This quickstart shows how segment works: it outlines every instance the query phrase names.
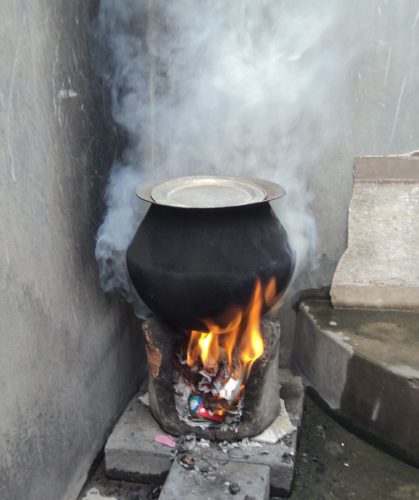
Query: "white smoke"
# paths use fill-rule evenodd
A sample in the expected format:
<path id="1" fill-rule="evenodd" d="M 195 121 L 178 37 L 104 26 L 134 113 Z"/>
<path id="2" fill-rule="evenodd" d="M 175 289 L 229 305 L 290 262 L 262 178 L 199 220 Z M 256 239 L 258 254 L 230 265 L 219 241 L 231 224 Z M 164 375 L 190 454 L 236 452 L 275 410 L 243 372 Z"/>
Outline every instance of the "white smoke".
<path id="1" fill-rule="evenodd" d="M 278 182 L 287 190 L 287 196 L 275 205 L 297 255 L 297 274 L 316 265 L 316 223 L 311 211 L 307 175 L 333 137 L 334 127 L 330 120 L 345 65 L 341 47 L 331 43 L 329 35 L 341 20 L 336 10 L 338 2 L 323 1 L 245 0 L 236 1 L 218 0 L 102 0 L 97 21 L 97 32 L 104 47 L 109 51 L 110 59 L 103 67 L 105 79 L 111 87 L 113 119 L 129 136 L 128 145 L 122 157 L 113 168 L 106 194 L 107 213 L 98 233 L 96 255 L 100 265 L 102 286 L 107 290 L 119 288 L 129 295 L 131 291 L 125 264 L 125 252 L 140 222 L 144 208 L 135 196 L 135 185 L 172 176 L 196 174 L 250 175 Z"/>

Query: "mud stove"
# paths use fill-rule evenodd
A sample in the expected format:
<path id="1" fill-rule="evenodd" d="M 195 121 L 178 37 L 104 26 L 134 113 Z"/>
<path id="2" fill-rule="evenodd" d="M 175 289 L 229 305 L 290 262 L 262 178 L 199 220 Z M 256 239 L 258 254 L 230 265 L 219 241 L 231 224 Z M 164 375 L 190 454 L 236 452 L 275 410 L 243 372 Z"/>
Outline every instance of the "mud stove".
<path id="1" fill-rule="evenodd" d="M 162 480 L 177 456 L 160 498 L 198 498 L 210 484 L 229 495 L 231 482 L 224 477 L 232 461 L 263 469 L 252 472 L 263 479 L 255 498 L 265 498 L 270 484 L 274 491 L 286 494 L 291 486 L 298 427 L 301 419 L 303 391 L 301 380 L 286 370 L 279 370 L 280 324 L 269 316 L 269 311 L 280 303 L 293 272 L 294 256 L 285 231 L 268 202 L 285 194 L 280 186 L 266 181 L 250 178 L 200 176 L 171 179 L 137 191 L 139 197 L 149 202 L 150 207 L 127 252 L 128 270 L 134 287 L 153 314 L 143 325 L 149 373 L 147 394 L 131 403 L 109 439 L 105 452 L 107 473 L 113 477 L 146 481 Z M 195 489 L 188 497 L 186 489 L 191 480 Z M 243 494 L 251 495 L 251 488 L 243 486 Z"/>

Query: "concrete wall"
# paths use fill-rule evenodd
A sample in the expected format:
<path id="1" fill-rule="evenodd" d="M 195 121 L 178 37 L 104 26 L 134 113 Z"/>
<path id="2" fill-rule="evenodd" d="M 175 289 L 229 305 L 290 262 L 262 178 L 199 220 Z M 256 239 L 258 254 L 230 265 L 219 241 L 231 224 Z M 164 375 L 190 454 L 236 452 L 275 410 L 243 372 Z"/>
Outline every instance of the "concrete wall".
<path id="1" fill-rule="evenodd" d="M 107 432 L 137 386 L 144 364 L 138 345 L 138 326 L 128 305 L 104 295 L 98 287 L 97 267 L 94 256 L 95 233 L 101 217 L 101 198 L 109 165 L 112 160 L 112 137 L 106 129 L 89 64 L 88 27 L 90 2 L 58 0 L 0 0 L 0 166 L 1 170 L 0 203 L 0 499 L 52 500 L 75 498 L 85 479 L 90 465 L 103 443 Z"/>
<path id="2" fill-rule="evenodd" d="M 312 208 L 317 222 L 319 250 L 321 257 L 319 269 L 301 275 L 296 287 L 305 288 L 330 284 L 338 261 L 346 247 L 348 213 L 353 183 L 352 175 L 353 157 L 361 155 L 397 154 L 419 149 L 419 92 L 419 0 L 388 1 L 384 0 L 351 0 L 341 4 L 346 9 L 344 24 L 336 27 L 336 40 L 343 40 L 350 55 L 346 78 L 349 83 L 341 103 L 335 107 L 335 115 L 329 124 L 335 131 L 335 137 L 321 159 L 309 173 L 308 187 L 312 195 Z M 284 320 L 282 358 L 283 364 L 290 361 L 295 315 L 286 307 L 282 313 Z"/>
<path id="3" fill-rule="evenodd" d="M 346 96 L 336 108 L 335 119 L 329 125 L 336 130 L 336 136 L 330 147 L 326 150 L 323 158 L 310 173 L 308 184 L 314 195 L 312 206 L 318 224 L 320 250 L 325 259 L 314 280 L 330 283 L 336 264 L 346 246 L 347 217 L 352 190 L 352 169 L 354 156 L 367 155 L 397 154 L 419 149 L 419 130 L 418 126 L 419 106 L 419 0 L 388 1 L 384 0 L 352 0 L 346 3 L 346 24 L 336 33 L 336 37 L 343 38 L 349 52 L 354 51 L 348 70 L 349 87 Z"/>

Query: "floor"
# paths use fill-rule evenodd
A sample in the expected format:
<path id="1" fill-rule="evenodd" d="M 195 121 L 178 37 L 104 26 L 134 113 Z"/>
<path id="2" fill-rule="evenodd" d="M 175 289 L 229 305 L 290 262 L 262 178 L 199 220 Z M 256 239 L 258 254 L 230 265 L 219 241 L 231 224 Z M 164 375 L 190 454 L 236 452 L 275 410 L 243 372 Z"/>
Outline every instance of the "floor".
<path id="1" fill-rule="evenodd" d="M 306 395 L 305 408 L 298 455 L 294 490 L 290 500 L 328 500 L 332 499 L 347 500 L 400 500 L 419 499 L 419 470 L 404 463 L 383 452 L 355 436 L 337 423 L 310 397 Z M 115 498 L 119 500 L 153 500 L 158 498 L 159 489 L 155 487 L 108 480 L 104 474 L 103 462 L 99 459 L 92 469 L 92 474 L 82 493 L 81 498 L 92 488 L 96 488 L 105 497 Z M 89 499 L 98 498 L 98 495 L 91 495 Z"/>
<path id="2" fill-rule="evenodd" d="M 295 485 L 291 500 L 326 500 L 333 499 L 352 500 L 398 500 L 419 499 L 419 469 L 414 468 L 381 451 L 350 433 L 324 412 L 313 400 L 306 396 L 304 417 L 297 462 Z"/>

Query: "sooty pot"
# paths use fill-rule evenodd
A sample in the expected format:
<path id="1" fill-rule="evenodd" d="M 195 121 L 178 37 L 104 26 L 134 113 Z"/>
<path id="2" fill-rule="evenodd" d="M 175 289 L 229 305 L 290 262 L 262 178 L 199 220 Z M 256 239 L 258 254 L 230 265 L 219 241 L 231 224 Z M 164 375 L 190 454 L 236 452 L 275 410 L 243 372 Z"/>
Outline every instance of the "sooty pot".
<path id="1" fill-rule="evenodd" d="M 216 320 L 232 305 L 244 306 L 249 302 L 258 277 L 264 285 L 272 278 L 276 278 L 277 294 L 282 294 L 291 279 L 294 266 L 294 254 L 289 245 L 286 232 L 267 201 L 258 203 L 231 207 L 215 208 L 188 208 L 162 205 L 153 203 L 150 207 L 127 251 L 127 264 L 130 277 L 139 295 L 152 311 L 176 329 L 197 330 L 206 331 L 206 326 L 202 320 L 209 318 Z"/>

